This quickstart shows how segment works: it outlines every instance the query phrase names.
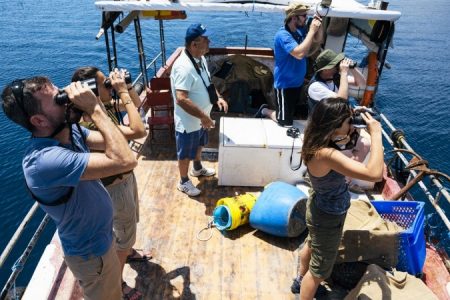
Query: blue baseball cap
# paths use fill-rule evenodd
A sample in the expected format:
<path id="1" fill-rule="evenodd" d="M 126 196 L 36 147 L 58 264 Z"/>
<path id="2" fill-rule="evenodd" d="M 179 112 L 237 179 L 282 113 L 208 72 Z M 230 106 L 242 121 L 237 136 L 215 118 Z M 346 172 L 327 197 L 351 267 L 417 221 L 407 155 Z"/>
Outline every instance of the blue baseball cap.
<path id="1" fill-rule="evenodd" d="M 204 35 L 206 31 L 206 27 L 203 25 L 199 23 L 197 23 L 189 26 L 186 32 L 185 40 L 187 44 L 191 42 L 198 37 Z"/>

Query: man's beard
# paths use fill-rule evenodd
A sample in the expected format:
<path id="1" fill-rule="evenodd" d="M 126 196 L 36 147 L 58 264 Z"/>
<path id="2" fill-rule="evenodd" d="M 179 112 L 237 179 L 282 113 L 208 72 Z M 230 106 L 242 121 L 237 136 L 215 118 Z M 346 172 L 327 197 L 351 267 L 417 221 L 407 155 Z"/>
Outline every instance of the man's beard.
<path id="1" fill-rule="evenodd" d="M 299 22 L 297 22 L 296 25 L 296 29 L 302 29 L 303 28 L 305 24 L 303 23 L 304 24 L 299 24 Z"/>
<path id="2" fill-rule="evenodd" d="M 65 117 L 63 116 L 59 118 L 58 118 L 53 115 L 45 115 L 48 120 L 51 124 L 54 129 L 58 128 L 61 124 L 65 122 Z"/>

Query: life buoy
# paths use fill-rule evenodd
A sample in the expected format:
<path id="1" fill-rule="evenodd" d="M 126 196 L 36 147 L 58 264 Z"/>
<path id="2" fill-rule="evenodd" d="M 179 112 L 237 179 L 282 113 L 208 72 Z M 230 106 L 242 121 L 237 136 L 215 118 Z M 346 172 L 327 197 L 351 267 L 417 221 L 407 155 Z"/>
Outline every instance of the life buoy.
<path id="1" fill-rule="evenodd" d="M 373 52 L 370 52 L 368 58 L 368 73 L 366 83 L 366 87 L 361 104 L 363 106 L 370 106 L 373 100 L 377 83 L 378 77 L 378 68 L 377 53 Z"/>

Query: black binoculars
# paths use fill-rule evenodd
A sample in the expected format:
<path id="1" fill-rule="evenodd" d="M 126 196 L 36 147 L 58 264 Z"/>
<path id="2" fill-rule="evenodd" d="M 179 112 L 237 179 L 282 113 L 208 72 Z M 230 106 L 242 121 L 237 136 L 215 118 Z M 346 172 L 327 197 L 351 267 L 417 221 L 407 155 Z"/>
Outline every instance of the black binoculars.
<path id="1" fill-rule="evenodd" d="M 352 60 L 350 64 L 349 63 L 349 68 L 352 69 L 356 67 L 357 66 L 357 62 Z"/>
<path id="2" fill-rule="evenodd" d="M 66 92 L 62 89 L 60 89 L 58 94 L 54 97 L 55 102 L 59 105 L 64 105 L 68 103 L 69 102 L 69 98 Z M 88 88 L 92 90 L 95 95 L 98 96 L 98 92 L 97 83 L 95 78 L 92 78 L 81 81 L 82 86 L 87 85 Z M 125 71 L 125 77 L 124 77 L 126 84 L 130 84 L 132 82 L 130 73 L 127 71 Z M 108 77 L 103 83 L 106 88 L 112 88 L 111 80 Z"/>
<path id="3" fill-rule="evenodd" d="M 130 84 L 131 82 L 131 76 L 129 72 L 127 71 L 125 71 L 124 76 L 125 82 L 126 84 Z M 108 78 L 106 78 L 104 82 L 104 86 L 107 88 L 112 88 L 111 80 Z"/>
<path id="4" fill-rule="evenodd" d="M 367 127 L 367 125 L 361 115 L 362 112 L 366 112 L 370 114 L 375 120 L 380 121 L 381 118 L 380 118 L 379 114 L 378 114 L 371 109 L 369 108 L 365 108 L 361 109 L 358 109 L 354 111 L 352 118 L 352 122 L 353 126 L 359 128 L 363 128 Z"/>

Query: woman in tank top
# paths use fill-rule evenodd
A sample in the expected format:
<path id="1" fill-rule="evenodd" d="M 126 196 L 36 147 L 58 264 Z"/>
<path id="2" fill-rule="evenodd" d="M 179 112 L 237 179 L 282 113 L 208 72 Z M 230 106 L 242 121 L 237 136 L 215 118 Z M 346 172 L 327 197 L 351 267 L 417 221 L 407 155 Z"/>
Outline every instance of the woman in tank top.
<path id="1" fill-rule="evenodd" d="M 340 98 L 327 98 L 318 103 L 306 126 L 302 151 L 302 157 L 308 169 L 313 191 L 307 202 L 306 222 L 309 232 L 306 242 L 300 253 L 300 264 L 299 277 L 295 279 L 292 288 L 293 293 L 300 291 L 300 299 L 313 299 L 316 293 L 324 289 L 319 283 L 330 276 L 336 258 L 346 214 L 350 204 L 350 196 L 345 176 L 375 182 L 382 180 L 383 162 L 383 155 L 381 133 L 381 125 L 367 113 L 361 113 L 371 137 L 371 157 L 366 165 L 346 157 L 341 151 L 347 149 L 351 149 L 356 143 L 354 129 L 352 125 L 352 112 L 347 100 Z"/>

